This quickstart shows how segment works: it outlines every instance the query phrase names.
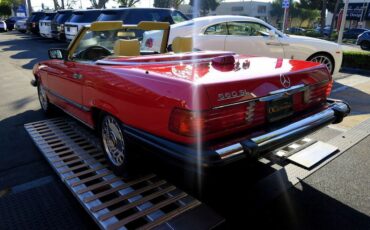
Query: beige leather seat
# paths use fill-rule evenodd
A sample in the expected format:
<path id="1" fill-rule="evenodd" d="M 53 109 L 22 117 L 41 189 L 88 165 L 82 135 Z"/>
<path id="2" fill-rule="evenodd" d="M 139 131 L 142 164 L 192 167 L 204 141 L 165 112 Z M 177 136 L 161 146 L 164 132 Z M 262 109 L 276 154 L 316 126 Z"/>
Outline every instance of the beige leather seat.
<path id="1" fill-rule="evenodd" d="M 114 55 L 117 56 L 139 56 L 140 54 L 140 42 L 136 39 L 129 40 L 121 39 L 117 39 L 114 46 Z"/>
<path id="2" fill-rule="evenodd" d="M 177 37 L 173 39 L 172 46 L 172 50 L 174 53 L 191 52 L 193 48 L 193 42 L 192 37 Z"/>

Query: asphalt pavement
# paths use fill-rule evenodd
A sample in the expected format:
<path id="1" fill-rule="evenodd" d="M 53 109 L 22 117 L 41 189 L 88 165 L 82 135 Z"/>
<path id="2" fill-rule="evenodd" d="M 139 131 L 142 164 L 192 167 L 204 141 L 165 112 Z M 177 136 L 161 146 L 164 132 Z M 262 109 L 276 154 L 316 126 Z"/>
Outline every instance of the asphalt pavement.
<path id="1" fill-rule="evenodd" d="M 29 82 L 33 78 L 31 70 L 34 64 L 41 60 L 47 59 L 47 48 L 66 47 L 66 44 L 43 38 L 12 32 L 8 33 L 0 33 L 0 196 L 0 229 L 91 229 L 96 227 L 89 217 L 55 174 L 34 145 L 23 127 L 25 123 L 41 120 L 46 118 L 40 109 L 35 88 L 30 86 Z M 248 192 L 248 188 L 259 178 L 254 175 L 263 175 L 268 172 L 265 166 L 242 162 L 210 179 L 203 194 L 196 194 L 208 205 L 226 218 L 227 222 L 222 228 L 243 228 L 250 227 L 257 228 L 272 227 L 280 229 L 370 229 L 370 137 L 368 136 L 335 159 L 276 198 L 261 206 L 253 193 Z M 315 134 L 316 139 L 326 141 L 343 134 L 370 118 L 370 77 L 345 73 L 335 75 L 336 82 L 333 89 L 332 97 L 346 100 L 352 105 L 353 113 L 343 123 L 330 126 Z M 163 175 L 174 174 L 170 179 L 176 185 L 186 188 L 186 174 L 177 168 L 178 174 L 164 170 Z"/>

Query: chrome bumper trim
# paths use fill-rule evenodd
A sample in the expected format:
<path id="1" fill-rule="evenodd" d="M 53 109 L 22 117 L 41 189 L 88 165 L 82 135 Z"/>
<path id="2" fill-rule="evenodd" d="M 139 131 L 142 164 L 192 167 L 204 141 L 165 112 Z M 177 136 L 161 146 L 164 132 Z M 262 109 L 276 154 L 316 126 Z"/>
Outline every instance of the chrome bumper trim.
<path id="1" fill-rule="evenodd" d="M 247 154 L 251 154 L 265 151 L 277 146 L 282 143 L 285 143 L 290 140 L 298 138 L 300 136 L 309 134 L 321 127 L 328 124 L 333 123 L 338 123 L 346 116 L 350 113 L 350 109 L 349 105 L 341 101 L 327 99 L 330 104 L 328 108 L 318 113 L 288 125 L 284 127 L 262 135 L 254 137 L 250 139 L 216 150 L 219 155 L 221 159 L 231 158 L 244 153 Z"/>

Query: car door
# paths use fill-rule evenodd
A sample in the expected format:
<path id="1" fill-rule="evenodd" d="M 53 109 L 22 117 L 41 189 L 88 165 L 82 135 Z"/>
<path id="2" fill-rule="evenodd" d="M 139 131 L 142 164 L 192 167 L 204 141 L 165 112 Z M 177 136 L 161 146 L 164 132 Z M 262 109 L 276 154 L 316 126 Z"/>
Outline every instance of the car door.
<path id="1" fill-rule="evenodd" d="M 227 34 L 227 28 L 226 23 L 220 23 L 212 25 L 211 25 L 207 27 L 201 32 L 195 38 L 193 42 L 194 46 L 195 49 L 204 50 L 225 50 L 225 41 Z"/>
<path id="2" fill-rule="evenodd" d="M 267 27 L 257 22 L 245 21 L 236 21 L 227 23 L 228 34 L 226 37 L 225 46 L 225 50 L 232 51 L 236 53 L 241 54 L 257 56 L 261 56 L 274 57 L 279 58 L 284 57 L 284 50 L 280 41 L 278 35 L 270 36 L 270 28 Z"/>
<path id="3" fill-rule="evenodd" d="M 80 72 L 80 67 L 78 63 L 71 61 L 58 60 L 53 63 L 50 67 L 48 72 L 47 81 L 48 92 L 53 96 L 55 104 L 67 112 L 79 119 L 84 120 L 86 109 L 82 104 L 82 87 L 84 83 L 84 79 L 82 74 Z"/>

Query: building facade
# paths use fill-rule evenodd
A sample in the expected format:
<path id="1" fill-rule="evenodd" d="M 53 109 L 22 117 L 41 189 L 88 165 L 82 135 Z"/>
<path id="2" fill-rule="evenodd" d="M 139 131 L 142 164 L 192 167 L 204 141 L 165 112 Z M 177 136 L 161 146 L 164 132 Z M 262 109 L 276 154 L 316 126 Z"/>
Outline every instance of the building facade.
<path id="1" fill-rule="evenodd" d="M 271 3 L 267 2 L 251 1 L 240 1 L 238 2 L 221 2 L 219 6 L 214 11 L 210 11 L 207 15 L 238 15 L 249 16 L 259 18 L 268 22 L 270 21 L 270 17 L 269 17 L 271 9 Z M 200 13 L 193 10 L 192 6 L 187 4 L 179 6 L 179 10 L 186 15 L 192 17 L 199 17 Z"/>
<path id="2" fill-rule="evenodd" d="M 349 3 L 346 19 L 345 28 L 365 28 L 370 29 L 370 0 L 350 0 Z M 330 25 L 333 15 L 332 13 L 328 13 L 327 17 L 326 18 L 326 25 Z M 339 20 L 341 16 L 341 12 L 339 15 Z M 336 26 L 339 26 L 338 22 Z"/>

